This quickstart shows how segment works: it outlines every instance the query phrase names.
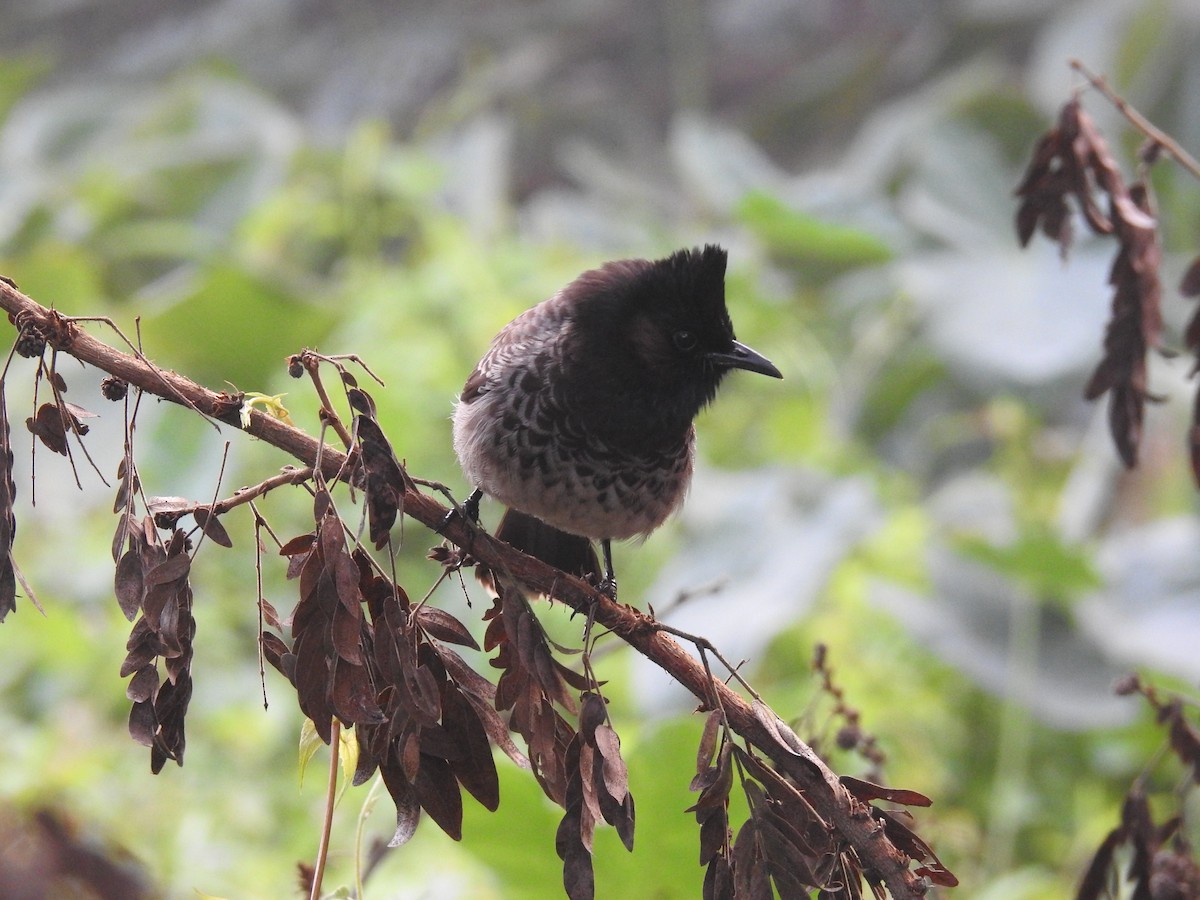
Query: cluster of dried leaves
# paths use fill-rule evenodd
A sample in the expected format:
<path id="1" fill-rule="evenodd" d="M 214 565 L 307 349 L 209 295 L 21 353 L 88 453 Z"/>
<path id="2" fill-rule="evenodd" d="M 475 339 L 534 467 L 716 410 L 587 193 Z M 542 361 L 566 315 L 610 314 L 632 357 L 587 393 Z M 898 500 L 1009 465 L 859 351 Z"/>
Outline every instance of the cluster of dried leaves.
<path id="1" fill-rule="evenodd" d="M 1158 824 L 1154 822 L 1144 784 L 1144 777 L 1140 777 L 1127 793 L 1119 825 L 1108 834 L 1096 852 L 1080 886 L 1076 900 L 1103 900 L 1120 896 L 1158 900 L 1189 900 L 1200 896 L 1200 865 L 1186 837 L 1187 829 L 1182 815 L 1175 815 Z M 1117 686 L 1118 693 L 1141 694 L 1155 711 L 1157 721 L 1167 730 L 1167 743 L 1172 753 L 1190 774 L 1183 786 L 1178 789 L 1178 808 L 1186 809 L 1185 795 L 1200 786 L 1200 730 L 1187 718 L 1184 702 L 1178 696 L 1162 697 L 1154 687 L 1131 675 Z M 1127 857 L 1127 865 L 1121 866 L 1122 857 Z"/>
<path id="2" fill-rule="evenodd" d="M 530 769 L 549 797 L 566 809 L 557 842 L 570 897 L 592 896 L 591 834 L 597 820 L 613 823 L 631 848 L 634 812 L 615 733 L 604 721 L 604 705 L 596 693 L 585 693 L 578 733 L 559 711 L 576 712 L 573 692 L 592 687 L 589 681 L 554 659 L 548 640 L 523 594 L 500 579 L 494 606 L 487 613 L 486 649 L 497 651 L 491 664 L 502 671 L 495 685 L 473 670 L 451 645 L 481 649 L 461 621 L 435 606 L 412 603 L 402 587 L 380 572 L 363 546 L 349 548 L 346 527 L 324 487 L 315 492 L 315 530 L 286 542 L 279 552 L 289 558 L 289 575 L 299 580 L 300 599 L 291 615 L 282 621 L 270 610 L 267 621 L 278 627 L 290 626 L 292 644 L 267 631 L 262 638 L 266 658 L 295 685 L 301 708 L 326 743 L 332 740 L 331 722 L 354 728 L 359 749 L 355 784 L 366 782 L 378 771 L 397 808 L 397 826 L 390 846 L 402 845 L 415 833 L 422 811 L 453 839 L 462 839 L 463 788 L 489 811 L 499 807 L 499 785 L 491 746 L 498 746 L 520 766 Z M 373 417 L 373 404 L 365 392 L 351 388 L 351 405 L 356 409 L 354 465 L 358 465 L 372 542 L 382 548 L 401 511 L 407 477 Z M 520 735 L 528 748 L 527 757 L 510 738 L 510 731 Z M 437 553 L 449 565 L 451 556 Z"/>
<path id="3" fill-rule="evenodd" d="M 1112 310 L 1104 341 L 1104 356 L 1091 377 L 1084 394 L 1090 400 L 1109 392 L 1110 429 L 1120 456 L 1129 468 L 1136 464 L 1148 391 L 1146 367 L 1147 350 L 1159 347 L 1162 324 L 1160 307 L 1161 289 L 1158 273 L 1161 256 L 1149 185 L 1144 178 L 1128 187 L 1104 139 L 1076 96 L 1062 107 L 1057 125 L 1040 139 L 1026 173 L 1016 192 L 1021 199 L 1016 218 L 1020 243 L 1025 246 L 1039 227 L 1047 237 L 1058 242 L 1065 256 L 1075 237 L 1069 199 L 1074 201 L 1088 227 L 1098 235 L 1113 235 L 1119 244 L 1109 277 L 1113 290 Z"/>
<path id="4" fill-rule="evenodd" d="M 5 366 L 5 372 L 14 354 L 39 361 L 35 376 L 34 404 L 35 414 L 26 419 L 27 430 L 46 448 L 69 459 L 74 473 L 75 465 L 68 434 L 81 439 L 90 430 L 82 420 L 96 415 L 67 401 L 63 395 L 67 392 L 66 380 L 56 371 L 57 349 L 46 361 L 47 337 L 38 327 L 9 315 L 9 321 L 19 329 Z M 11 553 L 16 531 L 14 507 L 16 489 L 12 477 L 13 456 L 6 398 L 0 388 L 0 470 L 0 604 L 0 622 L 16 608 L 16 585 L 19 580 L 26 594 L 37 605 L 33 592 L 21 576 Z M 56 340 L 69 347 L 75 325 L 56 314 L 52 319 Z M 51 388 L 53 400 L 38 404 L 38 391 L 44 380 Z M 11 280 L 0 276 L 7 285 L 15 287 Z M 80 483 L 76 471 L 75 482 Z"/>
<path id="5" fill-rule="evenodd" d="M 1024 247 L 1039 228 L 1067 254 L 1073 240 L 1072 202 L 1092 233 L 1113 236 L 1119 247 L 1108 278 L 1113 288 L 1112 310 L 1104 341 L 1104 355 L 1084 391 L 1089 400 L 1109 392 L 1109 428 L 1124 465 L 1132 468 L 1137 461 L 1146 401 L 1154 399 L 1147 384 L 1147 353 L 1161 347 L 1162 331 L 1159 224 L 1148 169 L 1166 154 L 1195 172 L 1196 166 L 1169 136 L 1162 134 L 1113 93 L 1106 83 L 1076 63 L 1075 67 L 1146 134 L 1147 140 L 1138 154 L 1138 180 L 1127 186 L 1105 141 L 1076 96 L 1062 107 L 1057 125 L 1040 139 L 1017 193 L 1021 199 L 1016 218 L 1019 239 Z M 1155 825 L 1141 777 L 1127 793 L 1120 824 L 1103 840 L 1079 888 L 1078 900 L 1097 900 L 1127 895 L 1148 900 L 1183 900 L 1200 896 L 1200 870 L 1179 815 Z M 1178 698 L 1162 699 L 1152 687 L 1131 676 L 1118 686 L 1118 693 L 1142 693 L 1168 731 L 1170 748 L 1193 776 L 1183 791 L 1193 791 L 1200 780 L 1200 733 L 1185 715 L 1184 703 Z M 1200 484 L 1200 392 L 1198 388 L 1189 443 L 1194 478 Z M 1198 309 L 1185 330 L 1184 342 L 1198 359 L 1192 376 L 1200 372 L 1200 313 Z M 1200 297 L 1200 261 L 1199 257 L 1187 267 L 1179 292 L 1187 297 Z M 1129 857 L 1122 873 L 1121 856 Z"/>
<path id="6" fill-rule="evenodd" d="M 133 703 L 129 720 L 129 733 L 138 742 L 151 748 L 151 771 L 158 773 L 169 758 L 182 766 L 185 743 L 184 720 L 192 693 L 191 666 L 196 623 L 192 614 L 192 592 L 189 582 L 191 541 L 182 529 L 175 529 L 164 546 L 158 537 L 153 518 L 149 516 L 127 528 L 127 549 L 117 562 L 114 591 L 127 619 L 136 620 L 127 644 L 127 655 L 120 669 L 121 678 L 131 676 L 126 695 Z M 165 681 L 160 674 L 160 664 L 166 675 Z"/>
<path id="7" fill-rule="evenodd" d="M 718 709 L 707 717 L 697 755 L 697 771 L 690 788 L 700 794 L 690 809 L 700 827 L 701 865 L 707 866 L 703 890 L 705 900 L 720 898 L 808 898 L 814 890 L 824 900 L 859 900 L 864 879 L 876 899 L 888 896 L 878 874 L 870 871 L 834 827 L 819 814 L 803 791 L 750 747 L 735 743 Z M 921 863 L 915 871 L 931 885 L 954 887 L 959 882 L 910 826 L 911 818 L 904 809 L 883 809 L 873 804 L 880 799 L 903 806 L 930 806 L 931 800 L 914 791 L 892 789 L 843 775 L 840 785 L 852 796 L 853 816 L 872 820 L 880 835 L 893 843 L 909 859 Z M 735 779 L 747 801 L 749 816 L 734 835 L 728 808 Z"/>
<path id="8" fill-rule="evenodd" d="M 339 365 L 348 404 L 355 414 L 350 431 L 337 422 L 315 372 L 315 354 L 298 354 L 292 369 L 315 376 L 324 420 L 345 439 L 349 451 L 335 481 L 349 486 L 350 502 L 363 501 L 368 542 L 358 539 L 362 523 L 339 513 L 331 477 L 317 464 L 306 470 L 289 470 L 218 503 L 144 494 L 134 459 L 133 426 L 145 384 L 127 394 L 122 383 L 105 381 L 104 397 L 125 404 L 125 451 L 117 473 L 114 589 L 122 611 L 134 623 L 120 675 L 129 677 L 130 733 L 151 750 L 151 768 L 157 774 L 170 758 L 182 765 L 195 627 L 191 578 L 193 557 L 205 539 L 226 548 L 233 544 L 220 516 L 282 484 L 304 484 L 312 495 L 313 530 L 280 544 L 299 597 L 290 613 L 282 616 L 260 594 L 262 655 L 294 686 L 301 710 L 327 744 L 344 728 L 352 728 L 358 749 L 356 785 L 378 774 L 397 808 L 393 847 L 411 839 L 424 813 L 455 840 L 462 838 L 463 790 L 490 811 L 500 803 L 494 747 L 531 772 L 549 798 L 564 809 L 555 840 L 567 896 L 579 900 L 595 895 L 592 849 L 595 827 L 608 823 L 632 851 L 635 825 L 634 803 L 618 736 L 586 650 L 582 674 L 559 659 L 566 651 L 549 640 L 521 586 L 509 571 L 478 572 L 492 592 L 481 649 L 462 621 L 425 601 L 415 603 L 371 550 L 392 552 L 392 534 L 416 488 L 377 423 L 372 400 Z M 879 874 L 863 864 L 837 825 L 819 813 L 800 788 L 742 735 L 739 745 L 714 689 L 705 705 L 711 710 L 701 741 L 696 813 L 707 898 L 765 897 L 773 885 L 782 897 L 857 898 L 864 878 L 878 898 L 885 894 Z M 17 348 L 39 360 L 37 379 L 49 381 L 54 401 L 39 405 L 27 424 L 37 443 L 72 459 L 72 439 L 80 448 L 90 413 L 63 400 L 67 385 L 54 369 L 55 354 L 72 342 L 75 323 L 51 312 L 49 338 L 20 323 Z M 859 815 L 898 849 L 899 867 L 917 859 L 916 875 L 935 885 L 955 881 L 895 812 L 880 811 L 871 801 L 928 804 L 920 795 L 848 780 L 843 783 Z M 7 420 L 0 429 L 0 552 L 0 616 L 14 608 L 17 571 L 10 564 L 15 518 Z M 448 574 L 475 564 L 466 550 L 442 546 L 429 554 Z M 736 776 L 750 805 L 749 819 L 739 826 L 729 819 L 729 795 Z M 469 665 L 460 649 L 491 654 L 494 683 Z M 211 404 L 219 418 L 237 420 L 237 397 L 221 394 Z M 257 531 L 272 533 L 254 507 Z M 776 726 L 772 742 L 798 753 L 780 737 Z M 315 893 L 321 866 L 309 871 Z M 867 748 L 860 733 L 851 744 Z"/>
<path id="9" fill-rule="evenodd" d="M 1085 397 L 1090 400 L 1109 394 L 1109 428 L 1118 452 L 1126 467 L 1135 467 L 1141 441 L 1146 401 L 1154 399 L 1147 382 L 1147 353 L 1161 348 L 1162 328 L 1160 265 L 1162 258 L 1155 201 L 1147 170 L 1162 156 L 1162 145 L 1151 137 L 1139 153 L 1138 180 L 1127 184 L 1108 145 L 1076 95 L 1062 107 L 1057 124 L 1040 139 L 1016 193 L 1020 200 L 1015 220 L 1019 239 L 1025 247 L 1039 229 L 1067 255 L 1074 239 L 1074 207 L 1091 233 L 1115 238 L 1118 248 L 1108 278 L 1113 290 L 1111 313 L 1104 339 L 1104 354 L 1086 386 Z M 1200 484 L 1200 393 L 1198 389 L 1190 443 L 1193 473 Z M 1186 296 L 1200 296 L 1200 257 L 1191 264 L 1179 290 Z M 1185 332 L 1185 343 L 1197 356 L 1200 370 L 1200 314 L 1198 310 Z"/>

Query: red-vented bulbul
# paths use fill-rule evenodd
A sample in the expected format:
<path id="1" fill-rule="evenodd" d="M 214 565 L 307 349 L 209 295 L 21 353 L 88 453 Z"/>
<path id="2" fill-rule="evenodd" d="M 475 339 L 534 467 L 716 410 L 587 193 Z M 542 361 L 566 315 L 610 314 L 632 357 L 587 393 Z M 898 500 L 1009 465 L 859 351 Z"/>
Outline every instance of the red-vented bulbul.
<path id="1" fill-rule="evenodd" d="M 600 575 L 592 540 L 600 540 L 604 553 L 604 587 L 615 595 L 610 540 L 648 535 L 681 505 L 692 477 L 695 438 L 694 417 L 714 397 L 723 376 L 735 368 L 780 378 L 782 374 L 768 359 L 736 340 L 724 295 L 725 249 L 710 244 L 702 249 L 681 250 L 660 261 L 636 259 L 611 262 L 583 274 L 553 296 L 512 320 L 497 336 L 466 382 L 454 414 L 454 448 L 465 475 L 476 489 L 466 507 L 475 516 L 481 491 L 510 507 L 497 531 L 497 537 L 572 574 Z"/>

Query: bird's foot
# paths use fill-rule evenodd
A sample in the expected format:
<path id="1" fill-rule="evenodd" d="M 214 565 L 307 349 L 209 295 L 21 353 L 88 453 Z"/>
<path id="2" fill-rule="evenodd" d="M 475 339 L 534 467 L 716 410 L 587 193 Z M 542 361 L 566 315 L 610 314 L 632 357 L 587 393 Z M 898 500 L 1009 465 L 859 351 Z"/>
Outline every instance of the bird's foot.
<path id="1" fill-rule="evenodd" d="M 437 534 L 442 534 L 455 516 L 461 514 L 465 522 L 469 525 L 475 526 L 479 525 L 479 506 L 482 495 L 482 490 L 476 488 L 469 497 L 460 505 L 453 506 L 446 514 L 436 530 Z"/>
<path id="2" fill-rule="evenodd" d="M 597 586 L 597 590 L 611 600 L 617 602 L 617 581 L 611 573 L 600 580 Z"/>

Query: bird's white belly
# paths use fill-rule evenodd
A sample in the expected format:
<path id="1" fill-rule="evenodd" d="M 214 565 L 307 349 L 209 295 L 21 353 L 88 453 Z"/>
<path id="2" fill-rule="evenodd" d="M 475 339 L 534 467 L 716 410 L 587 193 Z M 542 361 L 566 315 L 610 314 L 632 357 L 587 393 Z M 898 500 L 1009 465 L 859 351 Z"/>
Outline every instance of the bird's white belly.
<path id="1" fill-rule="evenodd" d="M 504 393 L 497 390 L 456 406 L 454 418 L 454 447 L 464 473 L 472 484 L 504 504 L 534 516 L 563 531 L 596 539 L 622 539 L 648 534 L 664 522 L 682 503 L 692 474 L 691 442 L 687 442 L 687 452 L 663 465 L 661 459 L 649 464 L 625 458 L 600 445 L 588 452 L 565 446 L 554 440 L 532 447 L 527 426 L 506 427 Z"/>

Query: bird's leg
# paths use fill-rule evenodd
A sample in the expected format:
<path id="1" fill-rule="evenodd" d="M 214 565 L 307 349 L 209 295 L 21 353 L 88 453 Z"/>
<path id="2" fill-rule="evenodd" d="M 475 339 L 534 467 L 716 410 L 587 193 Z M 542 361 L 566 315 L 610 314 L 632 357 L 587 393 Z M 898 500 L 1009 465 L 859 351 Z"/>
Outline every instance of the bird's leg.
<path id="1" fill-rule="evenodd" d="M 461 513 L 468 525 L 479 525 L 479 506 L 483 492 L 477 487 L 461 505 L 455 505 L 449 510 L 436 530 L 437 533 L 441 534 L 456 514 Z"/>
<path id="2" fill-rule="evenodd" d="M 601 540 L 605 573 L 603 579 L 597 588 L 612 600 L 616 602 L 617 594 L 617 583 L 613 569 L 610 539 L 605 538 Z"/>

